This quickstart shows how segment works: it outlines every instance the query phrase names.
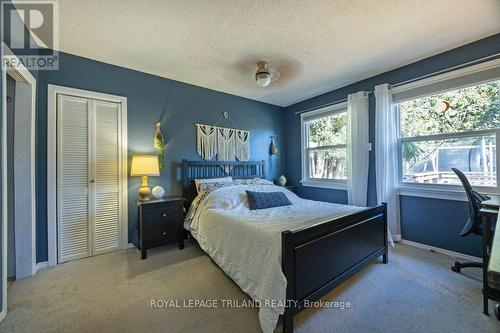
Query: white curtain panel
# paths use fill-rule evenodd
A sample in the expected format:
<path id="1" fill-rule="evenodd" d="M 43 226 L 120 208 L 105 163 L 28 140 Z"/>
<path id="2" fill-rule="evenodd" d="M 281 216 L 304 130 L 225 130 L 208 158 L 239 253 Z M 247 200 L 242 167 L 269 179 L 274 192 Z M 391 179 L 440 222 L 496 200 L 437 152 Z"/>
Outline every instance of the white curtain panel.
<path id="1" fill-rule="evenodd" d="M 348 201 L 349 205 L 360 206 L 366 206 L 367 200 L 368 180 L 369 158 L 368 144 L 369 142 L 369 131 L 368 126 L 369 122 L 368 105 L 368 92 L 363 91 L 348 95 L 347 117 L 348 121 L 347 132 L 347 157 L 348 174 L 347 187 Z"/>
<path id="2" fill-rule="evenodd" d="M 397 196 L 398 170 L 397 117 L 398 110 L 397 105 L 393 103 L 392 91 L 388 84 L 376 85 L 374 93 L 376 101 L 375 126 L 375 146 L 376 184 L 377 200 L 378 204 L 385 202 L 387 203 L 389 235 L 393 238 L 400 235 L 399 214 L 399 201 Z"/>

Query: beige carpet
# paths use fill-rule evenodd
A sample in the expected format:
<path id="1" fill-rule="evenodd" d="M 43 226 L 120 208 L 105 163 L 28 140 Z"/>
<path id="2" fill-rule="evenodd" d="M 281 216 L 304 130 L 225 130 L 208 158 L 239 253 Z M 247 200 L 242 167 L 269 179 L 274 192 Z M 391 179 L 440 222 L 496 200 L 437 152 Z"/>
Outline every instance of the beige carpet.
<path id="1" fill-rule="evenodd" d="M 41 271 L 34 277 L 16 281 L 8 290 L 8 316 L 0 326 L 1 332 L 236 332 L 259 332 L 257 310 L 252 308 L 182 308 L 152 309 L 150 299 L 186 300 L 190 299 L 247 300 L 247 296 L 194 244 L 188 241 L 185 250 L 178 250 L 175 245 L 149 251 L 148 260 L 139 260 L 139 251 L 132 249 L 63 264 L 51 269 Z M 295 318 L 295 332 L 500 332 L 500 324 L 493 316 L 487 317 L 482 314 L 480 271 L 472 268 L 463 274 L 452 273 L 448 268 L 454 260 L 446 256 L 401 245 L 391 251 L 389 264 L 374 263 L 329 294 L 324 299 L 350 302 L 352 306 L 343 310 L 330 308 L 308 309 Z"/>

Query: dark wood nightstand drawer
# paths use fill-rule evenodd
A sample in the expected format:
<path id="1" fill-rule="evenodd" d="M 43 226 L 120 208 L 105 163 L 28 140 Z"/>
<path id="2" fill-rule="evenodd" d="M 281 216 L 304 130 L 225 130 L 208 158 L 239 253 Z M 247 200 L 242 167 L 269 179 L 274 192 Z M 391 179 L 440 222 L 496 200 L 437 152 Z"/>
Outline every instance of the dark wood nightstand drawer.
<path id="1" fill-rule="evenodd" d="M 155 227 L 151 227 L 146 230 L 147 248 L 149 248 L 171 243 L 177 241 L 179 237 L 179 227 L 175 224 L 171 224 L 162 226 Z"/>
<path id="2" fill-rule="evenodd" d="M 184 246 L 184 237 L 185 233 L 183 229 L 184 215 L 183 207 L 184 199 L 177 197 L 169 197 L 161 199 L 147 201 L 145 202 L 138 202 L 138 217 L 139 221 L 138 230 L 138 246 L 141 251 L 141 258 L 144 259 L 147 257 L 147 249 L 171 243 L 178 242 L 181 250 Z"/>
<path id="3" fill-rule="evenodd" d="M 179 210 L 181 209 L 177 203 L 172 204 L 164 205 L 160 207 L 156 208 L 151 207 L 146 209 L 146 212 L 148 220 L 148 227 L 153 227 L 166 224 L 177 224 L 180 217 Z"/>

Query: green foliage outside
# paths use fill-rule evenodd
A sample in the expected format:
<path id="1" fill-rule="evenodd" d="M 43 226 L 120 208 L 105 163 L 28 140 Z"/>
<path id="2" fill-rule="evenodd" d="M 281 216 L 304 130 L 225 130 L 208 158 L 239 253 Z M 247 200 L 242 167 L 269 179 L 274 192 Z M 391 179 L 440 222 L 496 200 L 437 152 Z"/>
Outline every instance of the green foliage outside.
<path id="1" fill-rule="evenodd" d="M 446 133 L 453 133 L 495 128 L 500 128 L 500 81 L 488 83 L 404 102 L 400 105 L 401 117 L 401 136 L 410 137 Z M 316 147 L 346 144 L 347 116 L 345 112 L 309 122 L 309 147 Z M 311 150 L 310 157 L 310 174 L 315 178 L 346 178 L 346 148 L 335 149 Z M 415 143 L 411 142 L 403 145 L 402 152 L 406 170 L 420 161 L 425 160 L 443 144 L 451 145 L 450 141 L 432 141 Z"/>
<path id="2" fill-rule="evenodd" d="M 347 116 L 345 112 L 309 122 L 309 147 L 317 147 L 337 145 L 346 145 Z M 346 148 L 339 148 L 335 149 L 329 149 L 315 150 L 311 151 L 310 162 L 310 173 L 313 178 L 340 179 L 346 178 Z"/>
<path id="3" fill-rule="evenodd" d="M 408 101 L 400 105 L 401 117 L 401 137 L 411 137 L 434 134 L 464 132 L 495 128 L 500 128 L 500 81 L 493 82 Z M 441 143 L 431 142 L 407 143 L 402 146 L 403 159 L 410 167 L 416 163 L 425 159 L 441 145 L 446 141 L 442 141 Z"/>

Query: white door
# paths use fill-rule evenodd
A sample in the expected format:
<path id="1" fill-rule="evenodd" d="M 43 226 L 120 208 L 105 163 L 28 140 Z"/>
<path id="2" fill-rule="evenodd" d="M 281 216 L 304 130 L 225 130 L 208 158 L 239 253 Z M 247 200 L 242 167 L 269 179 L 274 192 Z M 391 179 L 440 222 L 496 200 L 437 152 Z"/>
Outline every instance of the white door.
<path id="1" fill-rule="evenodd" d="M 104 101 L 61 94 L 57 94 L 57 201 L 58 259 L 59 263 L 120 249 L 121 175 L 121 103 Z"/>
<path id="2" fill-rule="evenodd" d="M 98 254 L 120 249 L 120 223 L 119 219 L 120 205 L 120 148 L 120 137 L 121 139 L 120 126 L 121 122 L 120 115 L 120 104 L 96 100 L 92 101 L 94 113 L 94 122 L 95 140 L 93 152 L 93 181 L 91 182 L 92 190 L 95 195 L 93 214 L 94 220 L 94 254 Z"/>
<path id="3" fill-rule="evenodd" d="M 92 254 L 91 243 L 90 204 L 89 180 L 90 172 L 89 167 L 90 119 L 89 114 L 90 100 L 72 96 L 58 95 L 57 106 L 57 133 L 58 137 L 57 144 L 57 202 L 58 212 L 57 216 L 58 228 L 58 263 L 89 256 Z"/>

